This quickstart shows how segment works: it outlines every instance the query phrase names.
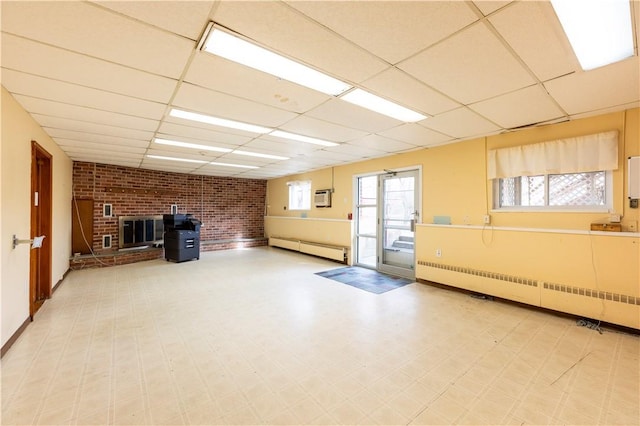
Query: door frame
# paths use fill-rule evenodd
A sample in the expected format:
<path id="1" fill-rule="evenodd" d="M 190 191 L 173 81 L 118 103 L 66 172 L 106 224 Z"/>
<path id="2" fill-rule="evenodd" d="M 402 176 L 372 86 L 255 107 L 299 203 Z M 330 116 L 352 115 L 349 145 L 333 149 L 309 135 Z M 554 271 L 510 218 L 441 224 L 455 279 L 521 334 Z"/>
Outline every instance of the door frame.
<path id="1" fill-rule="evenodd" d="M 416 261 L 415 240 L 415 232 L 416 226 L 419 222 L 421 215 L 420 201 L 421 189 L 421 174 L 419 169 L 412 168 L 407 170 L 390 170 L 383 174 L 378 176 L 378 196 L 379 200 L 377 213 L 378 217 L 377 230 L 378 237 L 377 242 L 377 270 L 380 272 L 412 279 L 415 278 Z M 384 211 L 386 205 L 384 201 L 385 191 L 385 180 L 395 178 L 402 173 L 410 174 L 415 177 L 414 186 L 414 220 L 413 225 L 414 247 L 412 253 L 410 266 L 406 268 L 397 264 L 385 263 L 386 256 L 391 254 L 386 251 L 390 249 L 384 245 L 385 221 L 386 217 Z"/>
<path id="2" fill-rule="evenodd" d="M 358 179 L 362 177 L 379 176 L 388 174 L 391 172 L 396 172 L 417 171 L 418 176 L 416 184 L 416 205 L 416 209 L 418 213 L 416 220 L 416 225 L 422 223 L 422 204 L 423 200 L 422 196 L 423 178 L 422 164 L 417 165 L 407 166 L 390 169 L 379 170 L 371 172 L 356 174 L 352 175 L 352 198 L 353 202 L 352 207 L 354 225 L 353 229 L 357 229 L 357 223 L 355 223 L 358 219 L 357 211 L 358 201 Z M 358 257 L 357 249 L 359 250 L 356 232 L 354 232 L 351 246 L 357 251 L 351 256 L 355 265 Z M 380 226 L 377 226 L 376 247 L 380 246 L 379 241 L 382 236 L 379 233 Z M 379 210 L 381 200 L 377 199 L 377 221 L 381 220 Z M 416 245 L 414 245 L 414 263 L 413 273 L 415 276 L 415 255 Z M 374 269 L 367 265 L 356 265 L 359 266 Z M 377 250 L 377 257 L 381 256 L 380 250 Z M 380 196 L 380 188 L 378 188 L 378 199 Z M 376 262 L 377 266 L 380 263 Z M 379 270 L 376 265 L 376 270 Z"/>
<path id="3" fill-rule="evenodd" d="M 52 281 L 52 224 L 53 166 L 52 155 L 36 142 L 31 140 L 31 181 L 30 204 L 30 239 L 43 235 L 45 236 L 41 248 L 30 250 L 29 302 L 30 317 L 32 319 L 45 300 L 51 297 Z"/>

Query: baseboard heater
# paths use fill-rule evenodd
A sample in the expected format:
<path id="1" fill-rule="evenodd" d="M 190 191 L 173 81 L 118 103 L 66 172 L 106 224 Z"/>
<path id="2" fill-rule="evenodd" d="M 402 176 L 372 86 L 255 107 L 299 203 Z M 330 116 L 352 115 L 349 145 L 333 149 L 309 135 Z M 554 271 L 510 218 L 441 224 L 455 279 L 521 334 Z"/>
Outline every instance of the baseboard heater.
<path id="1" fill-rule="evenodd" d="M 338 261 L 347 264 L 347 248 L 345 247 L 307 241 L 288 238 L 274 237 L 269 237 L 269 246 L 278 247 L 303 253 Z"/>

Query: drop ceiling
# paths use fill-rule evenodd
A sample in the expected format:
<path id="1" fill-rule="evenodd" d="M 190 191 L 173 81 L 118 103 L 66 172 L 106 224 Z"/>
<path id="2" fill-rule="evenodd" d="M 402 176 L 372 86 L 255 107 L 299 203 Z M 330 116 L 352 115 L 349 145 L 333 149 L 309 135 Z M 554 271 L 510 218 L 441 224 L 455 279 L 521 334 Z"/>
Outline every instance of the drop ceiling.
<path id="1" fill-rule="evenodd" d="M 197 174 L 266 179 L 446 144 L 521 128 L 640 106 L 640 64 L 637 53 L 640 4 L 634 0 L 631 4 L 634 22 L 635 56 L 617 63 L 586 72 L 581 70 L 549 2 L 467 1 L 135 1 L 1 2 L 1 83 L 73 160 Z M 428 116 L 417 123 L 405 123 L 199 50 L 198 43 L 210 22 L 215 22 L 285 56 Z M 172 108 L 217 116 L 338 143 L 332 148 L 169 117 Z M 160 145 L 153 142 L 154 137 L 290 158 L 283 160 Z M 153 158 L 147 155 L 201 160 L 206 163 L 178 162 Z M 206 164 L 210 161 L 258 167 L 249 169 Z"/>

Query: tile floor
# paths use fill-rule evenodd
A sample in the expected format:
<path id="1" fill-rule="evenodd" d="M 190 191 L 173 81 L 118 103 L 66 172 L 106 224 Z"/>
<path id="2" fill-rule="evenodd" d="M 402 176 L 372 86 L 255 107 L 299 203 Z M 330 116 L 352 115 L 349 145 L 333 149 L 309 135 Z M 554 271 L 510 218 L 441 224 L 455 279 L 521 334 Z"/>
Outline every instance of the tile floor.
<path id="1" fill-rule="evenodd" d="M 199 261 L 178 264 L 157 260 L 109 268 L 73 271 L 2 360 L 2 424 L 529 424 L 639 424 L 640 337 L 608 330 L 603 334 L 576 325 L 575 320 L 499 302 L 475 299 L 464 294 L 415 283 L 378 296 L 313 274 L 341 265 L 296 253 L 267 248 L 204 253 Z"/>

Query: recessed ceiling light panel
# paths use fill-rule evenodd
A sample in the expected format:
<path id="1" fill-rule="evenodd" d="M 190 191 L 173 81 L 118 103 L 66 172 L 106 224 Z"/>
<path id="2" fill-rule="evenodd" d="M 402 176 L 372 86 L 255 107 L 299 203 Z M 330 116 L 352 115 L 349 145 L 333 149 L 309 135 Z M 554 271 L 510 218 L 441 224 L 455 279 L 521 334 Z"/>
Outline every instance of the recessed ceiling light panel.
<path id="1" fill-rule="evenodd" d="M 282 131 L 276 130 L 272 132 L 271 131 L 270 135 L 287 139 L 308 143 L 324 146 L 335 146 L 340 145 L 336 143 L 314 138 Z"/>
<path id="2" fill-rule="evenodd" d="M 256 169 L 260 167 L 254 166 L 243 165 L 227 163 L 215 162 L 209 162 L 210 165 L 221 166 L 226 167 L 243 168 L 252 169 Z"/>
<path id="3" fill-rule="evenodd" d="M 405 122 L 415 122 L 423 120 L 428 117 L 387 100 L 360 89 L 355 89 L 340 97 L 345 101 L 396 119 Z"/>
<path id="4" fill-rule="evenodd" d="M 149 154 L 145 156 L 148 158 L 161 160 L 174 161 L 182 162 L 197 163 L 202 164 L 207 163 L 207 161 L 199 160 L 188 159 L 173 157 L 160 156 L 156 155 L 151 155 Z"/>
<path id="5" fill-rule="evenodd" d="M 551 0 L 552 5 L 569 40 L 583 70 L 589 70 L 616 62 L 634 55 L 633 37 L 630 4 L 629 0 Z"/>
<path id="6" fill-rule="evenodd" d="M 235 150 L 231 153 L 234 154 L 263 158 L 279 160 L 287 160 L 290 158 L 288 157 L 280 156 L 268 154 L 258 153 L 239 150 Z"/>
<path id="7" fill-rule="evenodd" d="M 351 88 L 350 85 L 293 60 L 289 59 L 232 34 L 217 27 L 212 26 L 203 46 L 203 50 L 241 64 L 321 92 L 329 95 L 336 96 Z"/>
<path id="8" fill-rule="evenodd" d="M 158 144 L 172 146 L 187 148 L 209 151 L 220 152 L 227 153 L 232 151 L 232 149 L 215 147 L 207 145 L 197 144 L 178 141 L 168 140 L 159 138 L 155 138 L 154 142 Z"/>
<path id="9" fill-rule="evenodd" d="M 246 123 L 225 119 L 197 113 L 176 109 L 172 109 L 169 114 L 170 116 L 204 123 L 218 126 L 242 130 L 254 133 L 263 134 L 271 132 L 273 129 Z"/>

